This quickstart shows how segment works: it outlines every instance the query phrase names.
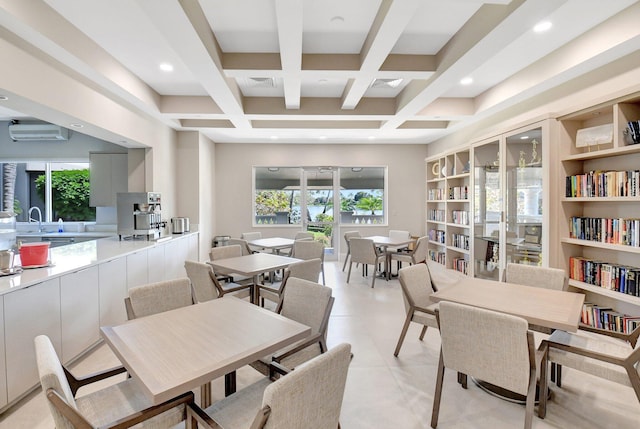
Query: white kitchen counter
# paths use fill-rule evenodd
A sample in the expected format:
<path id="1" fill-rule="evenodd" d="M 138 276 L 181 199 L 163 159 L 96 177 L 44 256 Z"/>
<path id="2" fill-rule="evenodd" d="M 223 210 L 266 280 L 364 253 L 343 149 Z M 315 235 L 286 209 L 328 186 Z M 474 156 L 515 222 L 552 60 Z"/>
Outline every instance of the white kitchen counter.
<path id="1" fill-rule="evenodd" d="M 33 285 L 52 278 L 58 277 L 71 272 L 133 253 L 142 249 L 150 248 L 164 243 L 168 240 L 172 240 L 198 233 L 196 232 L 177 235 L 167 235 L 156 241 L 124 239 L 120 241 L 117 236 L 81 242 L 49 249 L 52 266 L 34 269 L 26 269 L 21 273 L 0 277 L 0 295 Z M 94 234 L 100 235 L 105 233 L 95 232 L 71 233 L 51 233 L 46 236 L 71 236 L 86 235 L 90 237 Z M 16 254 L 16 261 L 15 265 L 19 265 L 19 254 Z"/>

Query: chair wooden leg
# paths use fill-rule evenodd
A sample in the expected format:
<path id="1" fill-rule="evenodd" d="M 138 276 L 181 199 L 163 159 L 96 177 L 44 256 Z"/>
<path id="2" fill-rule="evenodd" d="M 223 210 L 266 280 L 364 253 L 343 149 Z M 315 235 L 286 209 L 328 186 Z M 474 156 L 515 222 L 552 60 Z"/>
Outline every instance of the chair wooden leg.
<path id="1" fill-rule="evenodd" d="M 422 329 L 421 333 L 419 337 L 420 341 L 423 341 L 424 336 L 427 331 L 428 326 L 424 325 Z"/>
<path id="2" fill-rule="evenodd" d="M 441 349 L 440 353 L 435 391 L 433 405 L 431 423 L 431 427 L 435 429 L 437 426 L 441 397 L 442 393 L 442 389 L 444 374 L 444 366 L 442 350 Z"/>
<path id="3" fill-rule="evenodd" d="M 525 415 L 524 429 L 531 429 L 532 425 L 534 407 L 535 403 L 536 379 L 535 374 L 533 378 L 532 378 L 526 400 Z"/>
<path id="4" fill-rule="evenodd" d="M 550 377 L 552 382 L 555 382 L 556 380 L 556 364 L 555 362 L 551 362 Z"/>
<path id="5" fill-rule="evenodd" d="M 548 362 L 547 357 L 548 349 L 543 352 L 543 356 L 541 360 L 540 371 L 540 384 L 539 395 L 538 416 L 540 419 L 544 419 L 546 415 L 546 410 L 548 382 L 547 368 Z M 553 377 L 553 368 L 551 374 Z"/>
<path id="6" fill-rule="evenodd" d="M 556 383 L 557 387 L 561 388 L 562 386 L 562 365 L 558 364 L 556 364 Z"/>
<path id="7" fill-rule="evenodd" d="M 342 270 L 344 272 L 346 268 L 347 262 L 349 260 L 350 256 L 350 250 L 348 250 L 346 255 Z"/>
<path id="8" fill-rule="evenodd" d="M 394 352 L 394 356 L 397 357 L 407 332 L 410 325 L 411 319 L 411 312 L 407 314 L 397 345 Z"/>
<path id="9" fill-rule="evenodd" d="M 463 373 L 459 372 L 458 372 L 457 376 L 457 380 L 460 385 L 461 385 L 463 389 L 467 389 L 468 386 L 467 381 L 467 375 Z"/>
<path id="10" fill-rule="evenodd" d="M 372 273 L 372 279 L 371 288 L 374 288 L 374 286 L 376 278 L 377 271 L 376 270 L 374 265 L 373 275 Z"/>
<path id="11" fill-rule="evenodd" d="M 347 280 L 346 282 L 349 283 L 351 273 L 353 262 L 354 261 L 350 261 L 348 273 Z"/>

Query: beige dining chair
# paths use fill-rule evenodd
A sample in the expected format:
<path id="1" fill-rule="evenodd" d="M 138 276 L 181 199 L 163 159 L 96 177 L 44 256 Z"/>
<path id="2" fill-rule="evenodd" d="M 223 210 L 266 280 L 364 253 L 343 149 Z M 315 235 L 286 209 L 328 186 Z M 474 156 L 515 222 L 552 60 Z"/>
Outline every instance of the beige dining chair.
<path id="1" fill-rule="evenodd" d="M 286 286 L 288 279 L 292 277 L 298 278 L 314 282 L 317 282 L 321 272 L 321 260 L 317 258 L 313 259 L 305 260 L 290 264 L 284 271 L 283 278 L 280 283 L 258 285 L 258 295 L 260 299 L 260 305 L 264 307 L 264 298 L 275 303 L 279 303 Z"/>
<path id="2" fill-rule="evenodd" d="M 218 298 L 228 294 L 241 298 L 251 297 L 253 285 L 242 285 L 234 283 L 220 282 L 217 279 L 210 264 L 194 261 L 186 260 L 184 266 L 188 277 L 191 283 L 194 303 L 203 302 Z"/>
<path id="3" fill-rule="evenodd" d="M 398 356 L 405 337 L 411 323 L 412 322 L 422 325 L 422 329 L 419 338 L 421 342 L 429 326 L 438 330 L 438 326 L 435 312 L 439 305 L 431 300 L 432 288 L 430 274 L 426 264 L 420 263 L 399 270 L 399 280 L 401 287 L 406 314 L 405 320 L 402 329 L 397 345 L 394 352 L 394 356 Z"/>
<path id="4" fill-rule="evenodd" d="M 560 269 L 521 264 L 511 262 L 507 264 L 505 272 L 505 281 L 508 283 L 513 283 L 527 286 L 538 287 L 556 290 L 566 290 L 568 283 L 568 279 L 564 270 Z"/>
<path id="5" fill-rule="evenodd" d="M 309 240 L 295 240 L 292 250 L 292 257 L 303 260 L 320 259 L 321 263 L 322 283 L 326 285 L 324 269 L 324 259 L 325 247 L 322 242 Z"/>
<path id="6" fill-rule="evenodd" d="M 378 273 L 378 264 L 385 264 L 386 255 L 378 250 L 371 239 L 353 237 L 349 239 L 351 256 L 347 279 L 347 283 L 349 283 L 353 264 L 356 263 L 373 266 L 373 272 L 371 286 L 373 288 L 375 284 L 376 277 Z"/>
<path id="7" fill-rule="evenodd" d="M 266 375 L 275 376 L 272 362 L 276 362 L 290 369 L 294 369 L 299 365 L 326 351 L 326 339 L 329 319 L 334 301 L 332 294 L 332 289 L 315 282 L 293 277 L 289 277 L 282 298 L 275 311 L 286 318 L 296 321 L 311 328 L 311 332 L 308 337 L 275 353 L 271 356 L 267 356 L 251 364 L 251 366 Z"/>
<path id="8" fill-rule="evenodd" d="M 344 272 L 346 268 L 347 263 L 350 258 L 351 253 L 350 250 L 350 246 L 349 242 L 350 238 L 355 237 L 361 237 L 361 235 L 359 231 L 348 231 L 344 233 L 344 238 L 346 245 L 347 250 L 342 270 Z"/>
<path id="9" fill-rule="evenodd" d="M 411 264 L 416 264 L 420 263 L 425 262 L 427 257 L 428 251 L 428 242 L 429 240 L 427 236 L 419 238 L 416 242 L 415 246 L 412 251 L 394 252 L 390 254 L 389 270 L 391 270 L 393 260 L 396 260 L 398 265 L 398 271 L 401 267 L 402 261 Z"/>
<path id="10" fill-rule="evenodd" d="M 125 298 L 125 305 L 127 316 L 129 320 L 167 311 L 194 304 L 190 281 L 188 278 L 181 278 L 172 280 L 157 282 L 139 286 L 129 289 L 129 296 Z"/>
<path id="11" fill-rule="evenodd" d="M 240 238 L 248 242 L 254 241 L 262 238 L 262 232 L 257 231 L 259 232 L 247 232 L 241 233 L 241 234 Z M 264 251 L 264 249 L 261 249 L 255 248 L 249 245 L 249 247 L 252 252 L 259 251 Z"/>
<path id="12" fill-rule="evenodd" d="M 186 408 L 188 404 L 193 404 L 194 396 L 191 391 L 157 405 L 152 404 L 133 378 L 127 378 L 122 381 L 77 397 L 75 395 L 80 387 L 87 386 L 125 372 L 124 366 L 96 373 L 77 379 L 69 370 L 62 366 L 53 345 L 48 336 L 40 335 L 34 338 L 37 367 L 41 385 L 56 429 L 125 427 L 148 428 L 172 427 L 184 421 L 187 413 Z"/>
<path id="13" fill-rule="evenodd" d="M 228 241 L 228 245 L 240 245 L 241 249 L 241 253 L 244 257 L 244 255 L 248 255 L 255 252 L 251 250 L 248 244 L 247 240 L 239 238 L 230 238 Z"/>
<path id="14" fill-rule="evenodd" d="M 289 373 L 284 367 L 280 370 L 288 375 L 280 377 L 272 384 L 267 377 L 225 398 L 204 410 L 194 404 L 187 410 L 187 418 L 197 423 L 198 427 L 234 429 L 255 429 L 268 428 L 291 429 L 320 429 L 339 428 L 339 420 L 351 355 L 349 344 L 343 343 L 334 347 L 326 353 L 318 356 Z"/>
<path id="15" fill-rule="evenodd" d="M 213 261 L 230 258 L 243 256 L 243 250 L 241 244 L 236 244 L 227 246 L 213 247 L 211 248 L 209 254 L 209 260 Z M 226 273 L 216 273 L 214 268 L 214 271 L 216 278 L 219 282 L 232 282 L 237 284 L 246 285 L 253 284 L 253 278 L 239 275 L 238 274 L 230 275 Z"/>
<path id="16" fill-rule="evenodd" d="M 520 317 L 456 303 L 442 301 L 439 306 L 438 315 L 438 324 L 440 328 L 441 347 L 433 405 L 431 428 L 437 427 L 445 368 L 457 371 L 463 380 L 462 385 L 466 388 L 466 378 L 469 376 L 526 396 L 524 428 L 531 429 L 536 389 L 536 366 L 533 333 L 529 331 L 527 321 Z M 458 394 L 454 401 L 461 400 Z"/>
<path id="17" fill-rule="evenodd" d="M 557 364 L 556 385 L 561 388 L 561 367 L 566 366 L 582 372 L 632 388 L 638 401 L 640 402 L 640 344 L 637 339 L 640 334 L 640 326 L 626 337 L 628 341 L 617 339 L 601 334 L 586 332 L 570 333 L 558 330 L 551 334 L 549 338 L 542 341 L 539 349 L 543 354 L 540 377 L 540 387 L 543 392 L 547 391 L 548 381 L 546 373 L 548 363 Z M 546 417 L 547 395 L 542 395 L 539 406 L 538 415 L 542 418 Z"/>

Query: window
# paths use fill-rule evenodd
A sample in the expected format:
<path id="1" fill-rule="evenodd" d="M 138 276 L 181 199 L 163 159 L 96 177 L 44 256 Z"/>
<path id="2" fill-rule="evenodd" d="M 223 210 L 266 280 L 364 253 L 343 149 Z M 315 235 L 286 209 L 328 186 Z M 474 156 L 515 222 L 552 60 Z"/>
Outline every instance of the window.
<path id="1" fill-rule="evenodd" d="M 301 199 L 300 188 L 302 169 L 298 167 L 254 167 L 254 225 L 292 224 L 301 225 Z"/>
<path id="2" fill-rule="evenodd" d="M 386 224 L 385 210 L 386 204 L 386 167 L 341 167 L 339 171 L 340 183 L 340 224 Z"/>
<path id="3" fill-rule="evenodd" d="M 53 222 L 60 218 L 66 221 L 95 221 L 95 208 L 89 206 L 89 163 L 37 162 L 2 164 L 2 176 L 3 210 L 12 210 L 16 213 L 18 221 L 29 222 L 28 212 L 31 207 L 38 207 L 42 214 L 42 222 Z M 10 194 L 13 189 L 13 207 L 7 207 L 10 203 Z"/>

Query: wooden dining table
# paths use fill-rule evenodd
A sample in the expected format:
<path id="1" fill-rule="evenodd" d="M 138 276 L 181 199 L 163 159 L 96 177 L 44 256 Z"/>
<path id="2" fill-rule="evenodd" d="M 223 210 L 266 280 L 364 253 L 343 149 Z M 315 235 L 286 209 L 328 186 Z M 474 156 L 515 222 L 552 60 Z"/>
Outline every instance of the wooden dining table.
<path id="1" fill-rule="evenodd" d="M 281 250 L 288 249 L 292 249 L 295 240 L 290 238 L 273 237 L 271 238 L 264 238 L 253 240 L 248 242 L 248 245 L 258 249 L 269 250 L 273 251 L 274 254 L 279 254 Z"/>
<path id="2" fill-rule="evenodd" d="M 295 262 L 302 261 L 299 259 L 275 254 L 258 252 L 248 255 L 239 256 L 237 257 L 220 259 L 208 262 L 213 266 L 215 272 L 219 272 L 223 274 L 236 274 L 253 277 L 253 281 L 254 285 L 259 284 L 259 277 L 262 273 L 271 272 L 285 268 Z M 258 288 L 254 286 L 253 291 L 252 302 L 257 303 L 257 294 Z"/>
<path id="3" fill-rule="evenodd" d="M 235 370 L 307 337 L 311 331 L 309 327 L 234 297 L 225 297 L 127 321 L 121 325 L 101 327 L 101 335 L 154 405 L 201 386 L 202 404 L 205 408 L 211 402 L 210 381 L 225 375 L 225 391 L 227 395 L 235 391 Z"/>
<path id="4" fill-rule="evenodd" d="M 382 248 L 385 254 L 385 269 L 384 276 L 388 281 L 391 276 L 391 262 L 389 253 L 387 251 L 388 247 L 401 247 L 406 246 L 415 241 L 413 238 L 401 239 L 396 239 L 386 236 L 368 236 L 363 238 L 372 240 L 374 244 L 378 247 Z"/>

